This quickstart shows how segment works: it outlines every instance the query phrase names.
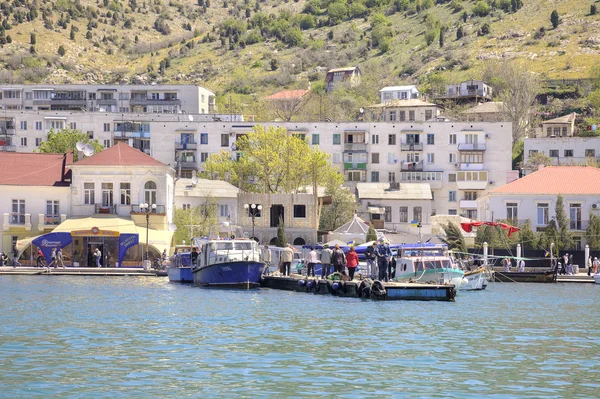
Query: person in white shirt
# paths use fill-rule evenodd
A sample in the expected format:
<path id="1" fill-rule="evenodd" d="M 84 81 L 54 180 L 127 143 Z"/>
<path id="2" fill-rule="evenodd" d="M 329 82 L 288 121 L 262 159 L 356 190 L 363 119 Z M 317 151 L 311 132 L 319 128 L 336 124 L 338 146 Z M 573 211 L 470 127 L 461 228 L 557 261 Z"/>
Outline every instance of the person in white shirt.
<path id="1" fill-rule="evenodd" d="M 101 266 L 102 268 L 101 263 L 102 254 L 99 248 L 96 248 L 94 255 L 96 258 L 96 265 L 99 269 Z"/>
<path id="2" fill-rule="evenodd" d="M 518 272 L 524 272 L 525 270 L 525 263 L 523 259 L 522 259 L 519 261 Z"/>
<path id="3" fill-rule="evenodd" d="M 271 263 L 271 251 L 268 246 L 269 245 L 264 245 L 264 249 L 261 251 L 261 255 L 262 261 L 263 262 L 266 264 L 266 269 L 264 270 L 268 271 Z"/>
<path id="4" fill-rule="evenodd" d="M 315 264 L 319 262 L 316 250 L 313 247 L 306 258 L 305 261 L 307 264 L 307 276 L 310 276 L 312 272 L 312 276 L 315 277 Z"/>

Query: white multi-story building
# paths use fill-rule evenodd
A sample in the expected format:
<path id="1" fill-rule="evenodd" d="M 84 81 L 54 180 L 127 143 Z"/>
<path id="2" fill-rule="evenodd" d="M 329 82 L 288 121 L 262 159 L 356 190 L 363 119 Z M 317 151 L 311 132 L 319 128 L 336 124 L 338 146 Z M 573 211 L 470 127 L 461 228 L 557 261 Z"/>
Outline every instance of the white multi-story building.
<path id="1" fill-rule="evenodd" d="M 210 202 L 214 203 L 217 208 L 217 216 L 220 223 L 229 222 L 239 224 L 237 210 L 239 189 L 228 182 L 219 180 L 198 179 L 195 183 L 191 179 L 185 178 L 181 178 L 176 180 L 175 205 L 178 208 L 188 209 L 204 205 Z"/>
<path id="2" fill-rule="evenodd" d="M 201 86 L 191 85 L 118 85 L 60 84 L 62 85 L 42 84 L 23 85 L 19 84 L 5 84 L 0 90 L 0 104 L 2 110 L 63 111 L 89 111 L 123 113 L 181 113 L 198 114 L 215 113 L 215 94 Z"/>

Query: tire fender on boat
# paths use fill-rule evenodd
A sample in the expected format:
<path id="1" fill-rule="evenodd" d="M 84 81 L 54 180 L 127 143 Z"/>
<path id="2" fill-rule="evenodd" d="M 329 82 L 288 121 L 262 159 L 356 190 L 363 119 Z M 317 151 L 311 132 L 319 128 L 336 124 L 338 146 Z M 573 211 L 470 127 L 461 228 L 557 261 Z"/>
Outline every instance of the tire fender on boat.
<path id="1" fill-rule="evenodd" d="M 306 285 L 306 281 L 302 279 L 298 281 L 298 286 L 304 286 Z"/>
<path id="2" fill-rule="evenodd" d="M 380 280 L 375 280 L 371 286 L 370 289 L 371 297 L 377 299 L 384 299 L 387 293 Z"/>

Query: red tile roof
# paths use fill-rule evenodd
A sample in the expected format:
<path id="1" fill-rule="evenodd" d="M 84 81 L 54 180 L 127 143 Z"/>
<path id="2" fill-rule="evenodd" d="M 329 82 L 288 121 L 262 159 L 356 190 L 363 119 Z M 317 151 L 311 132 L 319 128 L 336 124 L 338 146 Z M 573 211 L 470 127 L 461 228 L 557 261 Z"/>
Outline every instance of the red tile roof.
<path id="1" fill-rule="evenodd" d="M 132 147 L 124 143 L 120 142 L 115 145 L 89 157 L 78 161 L 74 165 L 114 166 L 168 166 L 139 150 Z"/>
<path id="2" fill-rule="evenodd" d="M 73 162 L 73 154 L 68 152 L 65 161 L 65 154 L 49 153 L 51 154 L 33 153 L 0 152 L 0 165 L 4 165 L 0 170 L 0 185 L 39 186 L 70 186 L 70 171 L 68 168 Z M 65 168 L 63 177 L 63 160 Z"/>
<path id="3" fill-rule="evenodd" d="M 549 166 L 544 168 L 496 189 L 491 191 L 490 194 L 547 194 L 556 195 L 561 194 L 600 195 L 600 169 L 592 167 L 580 166 Z"/>
<path id="4" fill-rule="evenodd" d="M 273 94 L 273 95 L 266 97 L 267 100 L 282 100 L 297 99 L 301 98 L 309 92 L 311 90 L 284 90 L 286 91 L 281 91 Z"/>

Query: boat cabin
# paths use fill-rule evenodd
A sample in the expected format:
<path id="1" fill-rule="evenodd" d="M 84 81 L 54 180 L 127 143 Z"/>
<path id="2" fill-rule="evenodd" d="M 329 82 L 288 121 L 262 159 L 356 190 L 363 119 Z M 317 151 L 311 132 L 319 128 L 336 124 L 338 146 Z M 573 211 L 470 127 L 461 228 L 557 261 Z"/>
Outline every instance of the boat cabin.
<path id="1" fill-rule="evenodd" d="M 234 240 L 196 240 L 199 250 L 198 267 L 202 267 L 217 264 L 244 261 L 260 261 L 260 250 L 256 241 L 248 239 L 236 239 Z"/>

